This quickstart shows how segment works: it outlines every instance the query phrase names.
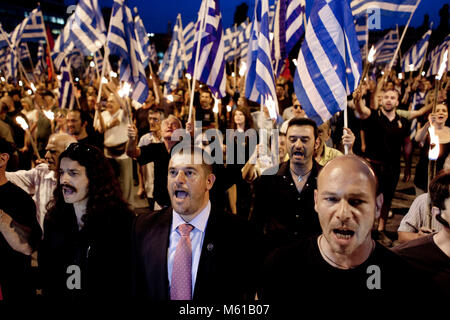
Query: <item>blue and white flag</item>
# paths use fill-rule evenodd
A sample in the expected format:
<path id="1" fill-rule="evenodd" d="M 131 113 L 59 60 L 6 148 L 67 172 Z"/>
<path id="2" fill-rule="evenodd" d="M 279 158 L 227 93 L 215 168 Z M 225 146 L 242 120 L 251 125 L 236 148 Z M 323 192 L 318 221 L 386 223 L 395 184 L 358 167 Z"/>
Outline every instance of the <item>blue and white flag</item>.
<path id="1" fill-rule="evenodd" d="M 26 43 L 21 43 L 19 48 L 20 60 L 31 60 L 31 55 L 29 51 L 28 47 Z"/>
<path id="2" fill-rule="evenodd" d="M 20 42 L 33 42 L 46 41 L 46 34 L 43 16 L 39 6 L 31 12 L 14 30 L 11 34 L 11 41 L 12 45 L 17 47 Z"/>
<path id="3" fill-rule="evenodd" d="M 383 14 L 388 14 L 393 15 L 394 13 L 396 17 L 401 18 L 405 17 L 409 13 L 413 13 L 419 1 L 420 0 L 351 0 L 350 4 L 352 12 L 354 16 L 367 12 L 368 9 L 374 9 L 381 10 Z"/>
<path id="4" fill-rule="evenodd" d="M 224 37 L 224 56 L 226 61 L 229 62 L 234 60 L 237 56 L 238 47 L 237 44 L 238 30 L 237 26 L 233 26 L 233 27 L 228 28 L 225 30 Z"/>
<path id="5" fill-rule="evenodd" d="M 219 0 L 203 0 L 199 13 L 199 17 L 196 26 L 196 30 L 192 54 L 192 58 L 189 63 L 187 72 L 191 74 L 199 81 L 205 83 L 216 97 L 221 98 L 225 96 L 225 92 L 226 76 L 225 71 L 224 48 L 222 21 L 219 4 Z M 200 41 L 198 60 L 196 62 L 197 43 Z M 200 30 L 203 26 L 203 30 Z"/>
<path id="6" fill-rule="evenodd" d="M 303 16 L 305 13 L 305 4 L 304 0 L 278 0 L 275 13 L 274 24 L 273 30 L 274 34 L 272 44 L 273 57 L 275 61 L 275 65 L 278 66 L 275 74 L 279 75 L 285 60 L 292 49 L 300 39 L 304 33 Z"/>
<path id="7" fill-rule="evenodd" d="M 238 38 L 238 46 L 240 50 L 240 55 L 241 61 L 246 61 L 247 59 L 248 48 L 252 30 L 252 23 L 248 23 L 247 21 L 241 24 L 242 29 L 239 33 Z"/>
<path id="8" fill-rule="evenodd" d="M 375 48 L 376 52 L 374 60 L 375 64 L 386 64 L 390 62 L 394 57 L 395 52 L 399 42 L 398 31 L 396 30 L 391 30 L 381 39 L 375 44 Z"/>
<path id="9" fill-rule="evenodd" d="M 185 28 L 184 26 L 183 32 L 184 44 L 185 52 L 183 57 L 184 63 L 185 65 L 189 65 L 190 62 L 192 58 L 193 47 L 195 38 L 195 26 L 194 22 L 190 22 Z"/>
<path id="10" fill-rule="evenodd" d="M 59 104 L 60 108 L 63 108 L 71 110 L 73 109 L 75 98 L 73 93 L 73 89 L 70 77 L 70 65 L 71 64 L 67 65 L 67 61 L 68 60 L 64 59 L 61 65 L 61 77 L 59 91 Z"/>
<path id="11" fill-rule="evenodd" d="M 294 88 L 299 101 L 309 118 L 313 119 L 319 125 L 330 118 L 336 113 L 345 109 L 347 102 L 347 98 L 358 86 L 362 71 L 362 61 L 352 13 L 347 0 L 318 0 L 313 3 L 304 41 L 297 60 L 297 67 L 294 80 Z"/>
<path id="12" fill-rule="evenodd" d="M 403 55 L 402 68 L 403 72 L 407 72 L 416 71 L 420 69 L 425 59 L 425 54 L 428 47 L 429 41 L 432 32 L 431 28 L 430 30 L 426 32 L 418 42 L 414 45 Z M 413 67 L 411 71 L 411 67 L 410 69 L 411 64 Z"/>
<path id="13" fill-rule="evenodd" d="M 88 55 L 92 52 L 98 51 L 106 42 L 106 28 L 104 23 L 103 16 L 98 5 L 97 0 L 80 0 L 74 12 L 74 18 L 71 31 L 71 37 L 76 47 L 82 51 L 84 55 Z"/>
<path id="14" fill-rule="evenodd" d="M 5 47 L 9 47 L 9 35 L 5 32 L 0 23 L 0 49 Z"/>
<path id="15" fill-rule="evenodd" d="M 53 49 L 51 55 L 55 69 L 59 71 L 66 56 L 67 56 L 73 51 L 75 46 L 72 40 L 72 28 L 75 17 L 75 14 L 72 14 L 67 20 L 66 24 L 60 34 L 55 41 Z"/>
<path id="16" fill-rule="evenodd" d="M 268 0 L 257 0 L 255 4 L 254 17 L 253 19 L 251 36 L 249 44 L 249 51 L 247 55 L 247 73 L 246 80 L 245 97 L 252 101 L 254 101 L 269 107 L 269 113 L 272 119 L 276 118 L 278 114 L 278 104 L 275 87 L 275 80 L 272 67 L 270 41 L 269 34 L 269 13 Z M 270 108 L 266 102 L 271 99 L 274 101 L 274 109 Z"/>
<path id="17" fill-rule="evenodd" d="M 135 36 L 137 40 L 140 58 L 141 61 L 144 67 L 144 68 L 148 66 L 149 60 L 149 40 L 147 34 L 147 32 L 145 28 L 142 20 L 139 15 L 136 7 L 134 8 L 135 14 L 134 21 L 135 27 L 135 31 L 136 35 Z"/>
<path id="18" fill-rule="evenodd" d="M 144 67 L 140 58 L 139 50 L 135 32 L 135 28 L 131 10 L 125 4 L 125 0 L 114 0 L 110 24 L 110 32 L 108 36 L 107 48 L 109 49 L 111 54 L 117 55 L 120 59 L 120 80 L 129 83 L 132 89 L 130 97 L 140 103 L 144 103 L 148 95 L 149 90 Z"/>
<path id="19" fill-rule="evenodd" d="M 174 27 L 171 41 L 167 50 L 164 56 L 163 62 L 160 65 L 158 73 L 160 80 L 167 83 L 170 89 L 174 89 L 177 87 L 178 81 L 182 76 L 183 66 L 182 51 L 181 47 L 182 47 L 181 41 L 183 36 L 179 18 L 177 18 L 177 22 Z"/>
<path id="20" fill-rule="evenodd" d="M 444 55 L 446 51 L 450 49 L 450 34 L 448 35 L 447 35 L 442 44 L 441 44 L 433 49 L 430 53 L 427 60 L 429 60 L 430 64 L 429 68 L 427 72 L 427 76 L 436 75 L 438 72 L 441 64 L 444 59 Z M 448 58 L 447 63 L 446 70 L 445 68 L 444 73 L 449 71 L 450 58 Z"/>
<path id="21" fill-rule="evenodd" d="M 355 28 L 359 45 L 361 51 L 361 55 L 363 59 L 367 56 L 368 36 L 369 34 L 368 29 L 367 18 L 367 14 L 363 14 L 363 15 L 358 16 L 355 22 Z"/>

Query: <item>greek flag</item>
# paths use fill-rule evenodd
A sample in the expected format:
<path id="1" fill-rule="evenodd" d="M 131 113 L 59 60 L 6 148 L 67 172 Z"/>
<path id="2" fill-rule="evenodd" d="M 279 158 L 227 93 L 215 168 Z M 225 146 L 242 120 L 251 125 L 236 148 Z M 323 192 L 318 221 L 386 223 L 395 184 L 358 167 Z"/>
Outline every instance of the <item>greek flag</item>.
<path id="1" fill-rule="evenodd" d="M 361 51 L 361 55 L 364 59 L 368 53 L 367 51 L 368 41 L 368 34 L 369 36 L 368 29 L 367 18 L 367 14 L 362 15 L 358 16 L 355 22 L 355 28 L 359 45 Z"/>
<path id="2" fill-rule="evenodd" d="M 249 43 L 251 35 L 252 29 L 252 23 L 244 22 L 241 25 L 242 29 L 239 34 L 238 39 L 238 44 L 240 51 L 240 57 L 242 61 L 246 61 L 247 57 Z"/>
<path id="3" fill-rule="evenodd" d="M 419 70 L 425 58 L 425 54 L 428 46 L 432 30 L 431 29 L 422 36 L 421 40 L 414 45 L 404 54 L 402 64 L 402 68 L 403 72 L 415 71 Z M 410 69 L 410 65 L 414 66 L 412 70 Z"/>
<path id="4" fill-rule="evenodd" d="M 55 69 L 59 71 L 62 65 L 63 61 L 66 56 L 72 52 L 75 46 L 72 40 L 72 28 L 75 17 L 75 14 L 72 14 L 67 20 L 66 24 L 58 37 L 55 42 L 51 55 Z"/>
<path id="5" fill-rule="evenodd" d="M 135 14 L 134 20 L 135 28 L 135 36 L 137 40 L 140 58 L 141 61 L 144 67 L 144 68 L 148 66 L 149 60 L 149 40 L 147 34 L 147 32 L 145 28 L 142 20 L 138 14 L 137 8 L 135 6 L 134 10 Z"/>
<path id="6" fill-rule="evenodd" d="M 168 82 L 167 83 L 170 89 L 175 89 L 178 83 L 178 80 L 182 77 L 183 65 L 181 45 L 182 37 L 182 29 L 180 25 L 180 19 L 177 18 L 177 22 L 174 27 L 172 35 L 172 39 L 169 45 L 169 47 L 164 56 L 163 62 L 161 64 L 158 73 L 159 78 L 164 82 Z"/>
<path id="7" fill-rule="evenodd" d="M 102 14 L 99 8 L 97 0 L 80 0 L 74 12 L 74 18 L 71 31 L 71 37 L 76 47 L 82 51 L 84 55 L 88 55 L 92 52 L 98 51 L 106 42 L 106 30 Z"/>
<path id="8" fill-rule="evenodd" d="M 232 26 L 234 27 L 228 28 L 226 29 L 224 35 L 224 56 L 226 61 L 229 62 L 235 59 L 237 55 L 237 42 L 238 30 L 236 26 Z"/>
<path id="9" fill-rule="evenodd" d="M 73 89 L 70 77 L 70 63 L 68 66 L 65 58 L 61 65 L 61 77 L 59 91 L 59 104 L 60 108 L 73 109 L 74 103 L 74 98 Z"/>
<path id="10" fill-rule="evenodd" d="M 39 6 L 31 12 L 14 30 L 11 34 L 11 42 L 14 46 L 18 46 L 19 42 L 33 42 L 46 41 L 46 33 L 45 29 L 43 16 Z"/>
<path id="11" fill-rule="evenodd" d="M 381 39 L 377 42 L 375 46 L 376 51 L 375 58 L 375 64 L 385 64 L 390 62 L 394 58 L 394 54 L 398 45 L 399 38 L 398 37 L 398 30 L 391 30 Z"/>
<path id="12" fill-rule="evenodd" d="M 187 72 L 191 74 L 199 81 L 205 83 L 216 97 L 221 98 L 225 96 L 225 87 L 226 81 L 224 53 L 224 47 L 222 21 L 218 0 L 203 0 L 199 13 L 199 17 L 197 22 L 192 54 L 192 58 L 189 63 Z M 200 42 L 198 57 L 198 61 L 196 61 L 197 44 L 199 40 Z M 203 24 L 204 29 L 200 30 Z"/>
<path id="13" fill-rule="evenodd" d="M 107 48 L 109 48 L 111 54 L 117 55 L 120 59 L 120 80 L 129 83 L 132 89 L 131 98 L 143 104 L 148 96 L 148 86 L 144 67 L 140 58 L 137 40 L 134 32 L 135 28 L 131 10 L 125 4 L 125 0 L 114 0 L 110 25 L 110 33 L 108 36 Z"/>
<path id="14" fill-rule="evenodd" d="M 352 0 L 350 4 L 352 11 L 353 15 L 355 16 L 364 12 L 367 12 L 368 9 L 380 9 L 385 14 L 396 15 L 396 17 L 404 17 L 408 13 L 413 13 L 419 0 Z"/>
<path id="15" fill-rule="evenodd" d="M 303 0 L 278 0 L 275 13 L 274 23 L 273 32 L 274 30 L 274 35 L 272 43 L 273 56 L 276 63 L 274 64 L 279 66 L 275 72 L 279 75 L 285 59 L 304 33 L 303 16 L 305 13 L 305 4 Z"/>
<path id="16" fill-rule="evenodd" d="M 313 3 L 304 41 L 297 60 L 297 67 L 294 80 L 294 88 L 299 101 L 309 118 L 313 119 L 319 125 L 346 107 L 347 97 L 358 87 L 362 69 L 362 61 L 352 14 L 347 0 L 318 0 Z"/>
<path id="17" fill-rule="evenodd" d="M 183 58 L 185 66 L 186 65 L 190 63 L 192 56 L 193 47 L 195 38 L 195 26 L 194 22 L 190 22 L 183 30 L 183 34 L 185 51 Z"/>
<path id="18" fill-rule="evenodd" d="M 430 62 L 430 66 L 427 72 L 427 76 L 435 75 L 438 73 L 439 69 L 444 57 L 445 51 L 450 48 L 450 33 L 444 40 L 442 44 L 436 47 L 433 50 L 429 55 L 428 59 Z M 443 71 L 447 72 L 449 69 L 448 64 L 449 66 L 450 60 L 449 58 L 447 64 L 447 69 Z"/>
<path id="19" fill-rule="evenodd" d="M 257 0 L 255 6 L 252 31 L 249 46 L 249 51 L 247 57 L 247 63 L 248 71 L 246 79 L 245 97 L 252 101 L 258 102 L 269 107 L 269 113 L 272 119 L 276 118 L 278 114 L 278 104 L 275 87 L 275 81 L 272 66 L 269 33 L 269 15 L 268 0 Z M 274 109 L 270 108 L 266 102 L 270 97 L 274 102 Z"/>

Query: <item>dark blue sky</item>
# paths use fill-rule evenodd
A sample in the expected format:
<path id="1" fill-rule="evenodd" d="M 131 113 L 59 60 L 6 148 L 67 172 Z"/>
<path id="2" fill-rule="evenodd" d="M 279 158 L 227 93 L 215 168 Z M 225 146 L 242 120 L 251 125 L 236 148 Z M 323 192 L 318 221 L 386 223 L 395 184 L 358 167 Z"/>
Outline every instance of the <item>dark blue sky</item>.
<path id="1" fill-rule="evenodd" d="M 197 13 L 200 7 L 201 0 L 128 0 L 128 4 L 131 8 L 136 6 L 148 32 L 161 33 L 167 32 L 168 21 L 172 21 L 172 26 L 176 19 L 177 14 L 181 13 L 184 26 L 189 22 L 197 19 Z M 424 14 L 428 13 L 430 17 L 430 21 L 434 21 L 434 28 L 439 24 L 439 9 L 446 3 L 450 2 L 447 0 L 422 0 L 417 9 L 411 22 L 411 26 L 416 27 L 422 24 Z M 220 4 L 223 20 L 223 26 L 226 28 L 232 25 L 236 6 L 244 2 L 249 6 L 248 16 L 251 20 L 253 16 L 254 0 L 221 0 Z M 382 18 L 382 29 L 393 27 L 397 22 L 400 26 L 406 24 L 407 18 L 397 21 L 392 18 Z M 112 6 L 114 0 L 99 0 L 100 6 Z M 314 0 L 306 0 L 307 10 L 307 15 Z M 69 4 L 79 2 L 72 0 L 68 0 L 65 2 Z M 275 0 L 268 0 L 271 5 Z"/>

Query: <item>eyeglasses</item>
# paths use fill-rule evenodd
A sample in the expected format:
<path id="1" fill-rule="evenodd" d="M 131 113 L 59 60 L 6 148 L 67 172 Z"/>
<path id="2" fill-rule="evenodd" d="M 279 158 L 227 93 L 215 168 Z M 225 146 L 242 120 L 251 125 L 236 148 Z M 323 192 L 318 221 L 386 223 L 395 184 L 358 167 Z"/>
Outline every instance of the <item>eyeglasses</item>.
<path id="1" fill-rule="evenodd" d="M 158 122 L 161 120 L 158 118 L 152 117 L 148 117 L 149 122 L 150 121 Z"/>
<path id="2" fill-rule="evenodd" d="M 81 143 L 71 143 L 66 149 L 67 152 L 81 152 L 94 153 L 97 151 L 96 148 L 87 144 Z"/>
<path id="3" fill-rule="evenodd" d="M 293 108 L 296 109 L 302 109 L 301 106 L 297 105 L 294 105 Z"/>

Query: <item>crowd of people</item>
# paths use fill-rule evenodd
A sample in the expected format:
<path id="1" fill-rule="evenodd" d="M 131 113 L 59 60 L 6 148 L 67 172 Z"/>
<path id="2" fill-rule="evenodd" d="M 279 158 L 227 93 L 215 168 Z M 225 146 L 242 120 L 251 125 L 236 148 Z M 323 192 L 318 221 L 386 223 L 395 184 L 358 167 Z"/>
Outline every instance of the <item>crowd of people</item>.
<path id="1" fill-rule="evenodd" d="M 0 300 L 47 297 L 72 300 L 89 297 L 144 297 L 152 300 L 237 301 L 307 301 L 323 294 L 328 297 L 338 290 L 340 296 L 369 297 L 382 301 L 388 297 L 425 298 L 416 294 L 418 287 L 450 296 L 450 174 L 448 110 L 449 79 L 445 76 L 439 83 L 419 75 L 415 77 L 399 77 L 393 72 L 386 72 L 377 78 L 364 81 L 348 100 L 348 126 L 344 127 L 343 112 L 319 126 L 306 115 L 294 92 L 292 79 L 278 78 L 276 88 L 279 110 L 274 118 L 267 108 L 244 98 L 244 78 L 228 76 L 226 97 L 218 101 L 204 84 L 196 84 L 191 118 L 189 107 L 190 94 L 186 78 L 181 79 L 176 90 L 164 90 L 155 73 L 148 76 L 149 94 L 143 105 L 117 96 L 118 80 L 112 78 L 103 87 L 99 104 L 97 98 L 100 82 L 96 79 L 80 79 L 75 85 L 76 104 L 69 110 L 58 107 L 58 81 L 39 84 L 34 92 L 25 86 L 1 83 L 0 116 Z M 406 183 L 411 177 L 413 169 L 417 197 L 398 229 L 398 247 L 385 232 L 395 192 L 401 176 Z M 429 160 L 427 151 L 437 147 L 429 132 L 430 125 L 439 139 L 438 160 Z M 137 214 L 135 201 L 139 198 L 147 203 L 145 212 Z M 21 126 L 18 117 L 25 119 L 27 126 Z"/>

